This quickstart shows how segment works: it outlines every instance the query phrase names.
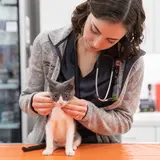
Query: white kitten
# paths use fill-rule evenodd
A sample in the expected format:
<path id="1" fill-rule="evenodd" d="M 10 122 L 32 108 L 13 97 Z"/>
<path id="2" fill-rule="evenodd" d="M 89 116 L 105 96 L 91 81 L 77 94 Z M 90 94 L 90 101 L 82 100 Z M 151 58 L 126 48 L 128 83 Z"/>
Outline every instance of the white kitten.
<path id="1" fill-rule="evenodd" d="M 81 143 L 81 139 L 80 135 L 76 132 L 76 128 L 75 121 L 74 119 L 63 112 L 62 108 L 66 103 L 69 100 L 73 97 L 75 92 L 74 89 L 74 78 L 71 79 L 62 83 L 56 82 L 54 82 L 47 78 L 47 79 L 49 83 L 49 88 L 50 94 L 52 98 L 56 103 L 56 104 L 53 108 L 51 113 L 49 116 L 46 126 L 46 149 L 41 153 L 44 155 L 51 155 L 55 149 L 59 148 L 60 147 L 65 147 L 65 151 L 66 155 L 71 156 L 75 155 L 75 151 L 77 148 Z"/>

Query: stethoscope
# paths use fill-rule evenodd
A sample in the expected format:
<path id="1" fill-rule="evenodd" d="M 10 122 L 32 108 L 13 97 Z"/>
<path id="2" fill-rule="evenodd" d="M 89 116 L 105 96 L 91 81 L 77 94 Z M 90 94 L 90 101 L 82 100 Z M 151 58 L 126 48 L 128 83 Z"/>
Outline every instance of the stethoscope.
<path id="1" fill-rule="evenodd" d="M 115 60 L 114 58 L 108 55 L 104 55 L 106 56 L 112 60 L 112 67 L 110 75 L 109 84 L 104 98 L 100 98 L 98 88 L 98 80 L 99 70 L 98 59 L 97 61 L 97 65 L 95 79 L 95 85 L 96 95 L 99 101 L 104 102 L 111 101 L 115 101 L 117 100 L 119 95 L 119 90 L 120 92 L 117 82 L 118 74 L 119 72 L 120 60 L 118 59 Z M 113 83 L 113 77 L 115 81 L 114 83 L 112 97 L 109 97 L 108 99 L 109 90 L 110 92 L 112 81 Z M 114 73 L 115 71 L 115 75 Z"/>

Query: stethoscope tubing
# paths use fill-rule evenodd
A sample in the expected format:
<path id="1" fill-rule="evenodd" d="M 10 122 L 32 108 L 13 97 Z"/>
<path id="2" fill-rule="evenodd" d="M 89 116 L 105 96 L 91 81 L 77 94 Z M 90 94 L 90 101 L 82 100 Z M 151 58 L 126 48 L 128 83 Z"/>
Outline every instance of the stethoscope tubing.
<path id="1" fill-rule="evenodd" d="M 111 56 L 107 55 L 104 56 L 108 56 L 112 61 L 112 68 L 111 72 L 110 77 L 108 88 L 107 90 L 104 98 L 100 98 L 98 88 L 98 81 L 99 67 L 98 62 L 97 65 L 95 79 L 95 85 L 96 95 L 99 101 L 106 102 L 110 100 L 111 99 L 113 98 L 107 98 L 110 90 L 111 89 L 111 85 L 113 80 L 114 70 L 114 60 Z"/>

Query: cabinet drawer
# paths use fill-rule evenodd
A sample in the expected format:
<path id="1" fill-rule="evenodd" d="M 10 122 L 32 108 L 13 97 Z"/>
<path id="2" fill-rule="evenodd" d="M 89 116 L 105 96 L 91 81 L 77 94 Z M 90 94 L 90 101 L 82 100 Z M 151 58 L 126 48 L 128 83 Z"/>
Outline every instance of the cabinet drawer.
<path id="1" fill-rule="evenodd" d="M 155 142 L 156 140 L 156 136 L 155 138 L 156 133 L 156 129 L 153 127 L 132 127 L 130 131 L 122 135 L 122 143 L 127 143 L 142 142 Z"/>
<path id="2" fill-rule="evenodd" d="M 157 127 L 156 136 L 157 136 L 156 139 L 157 137 L 157 142 L 160 142 L 160 127 Z"/>

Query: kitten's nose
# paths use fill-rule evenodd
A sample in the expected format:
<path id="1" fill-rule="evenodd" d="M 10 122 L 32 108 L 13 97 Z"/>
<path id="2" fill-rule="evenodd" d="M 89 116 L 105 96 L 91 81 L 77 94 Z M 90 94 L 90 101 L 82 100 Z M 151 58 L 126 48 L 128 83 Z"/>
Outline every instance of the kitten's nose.
<path id="1" fill-rule="evenodd" d="M 62 107 L 63 103 L 61 100 L 59 103 Z"/>
<path id="2" fill-rule="evenodd" d="M 61 107 L 65 106 L 64 105 L 64 102 L 59 100 L 58 103 L 60 106 Z"/>
<path id="3" fill-rule="evenodd" d="M 58 102 L 61 107 L 63 107 L 64 106 L 64 102 L 62 98 L 63 97 L 60 97 Z"/>

